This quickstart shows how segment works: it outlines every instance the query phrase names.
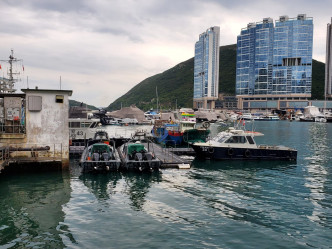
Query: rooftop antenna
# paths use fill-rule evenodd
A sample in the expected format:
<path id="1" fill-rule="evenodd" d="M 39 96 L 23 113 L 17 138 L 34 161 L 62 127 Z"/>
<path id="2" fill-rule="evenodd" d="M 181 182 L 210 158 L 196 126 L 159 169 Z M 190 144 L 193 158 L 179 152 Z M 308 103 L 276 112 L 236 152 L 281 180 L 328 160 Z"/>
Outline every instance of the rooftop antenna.
<path id="1" fill-rule="evenodd" d="M 18 79 L 14 79 L 14 75 L 18 75 L 21 73 L 17 72 L 13 72 L 13 63 L 16 62 L 23 62 L 23 60 L 15 58 L 13 54 L 13 49 L 11 49 L 11 53 L 9 57 L 9 60 L 0 60 L 1 61 L 9 63 L 9 69 L 7 73 L 8 77 L 8 79 L 3 79 L 3 81 L 1 83 L 1 91 L 5 93 L 13 93 L 17 90 L 15 89 L 14 88 L 14 84 L 17 80 Z M 24 66 L 23 69 L 24 71 Z"/>
<path id="2" fill-rule="evenodd" d="M 27 89 L 29 89 L 28 76 L 27 77 Z"/>
<path id="3" fill-rule="evenodd" d="M 61 89 L 61 75 L 60 77 L 60 91 Z"/>

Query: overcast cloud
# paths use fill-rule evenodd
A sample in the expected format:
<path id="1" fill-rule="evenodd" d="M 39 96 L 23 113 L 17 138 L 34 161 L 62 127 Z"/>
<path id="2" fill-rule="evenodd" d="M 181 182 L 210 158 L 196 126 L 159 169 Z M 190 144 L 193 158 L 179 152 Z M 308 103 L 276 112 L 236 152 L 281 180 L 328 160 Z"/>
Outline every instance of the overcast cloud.
<path id="1" fill-rule="evenodd" d="M 155 74 L 160 73 L 181 62 L 194 56 L 194 45 L 200 34 L 212 26 L 220 26 L 221 30 L 220 45 L 235 44 L 240 30 L 250 22 L 258 22 L 267 16 L 277 20 L 282 15 L 293 17 L 303 13 L 314 19 L 314 45 L 313 58 L 325 62 L 326 24 L 331 21 L 332 1 L 297 1 L 241 0 L 237 1 L 221 0 L 200 1 L 196 0 L 96 0 L 92 1 L 84 0 L 0 0 L 0 59 L 7 59 L 11 49 L 14 49 L 14 56 L 23 60 L 25 70 L 20 75 L 21 80 L 16 87 L 27 88 L 27 75 L 29 79 L 29 87 L 50 88 L 59 89 L 60 75 L 62 80 L 62 89 L 73 90 L 73 99 L 101 107 L 109 104 L 146 78 Z M 1 62 L 2 68 L 0 74 L 6 76 L 7 65 Z"/>

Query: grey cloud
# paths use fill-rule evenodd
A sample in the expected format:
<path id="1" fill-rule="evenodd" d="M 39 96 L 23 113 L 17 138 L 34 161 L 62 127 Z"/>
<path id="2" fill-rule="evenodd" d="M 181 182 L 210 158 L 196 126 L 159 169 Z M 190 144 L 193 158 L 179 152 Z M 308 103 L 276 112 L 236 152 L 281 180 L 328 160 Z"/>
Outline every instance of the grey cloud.
<path id="1" fill-rule="evenodd" d="M 86 5 L 86 1 L 82 0 L 28 0 L 30 1 L 22 0 L 6 0 L 4 1 L 7 5 L 12 6 L 20 6 L 38 11 L 39 10 L 44 10 L 61 12 L 82 11 L 87 12 L 91 12 L 92 10 Z"/>

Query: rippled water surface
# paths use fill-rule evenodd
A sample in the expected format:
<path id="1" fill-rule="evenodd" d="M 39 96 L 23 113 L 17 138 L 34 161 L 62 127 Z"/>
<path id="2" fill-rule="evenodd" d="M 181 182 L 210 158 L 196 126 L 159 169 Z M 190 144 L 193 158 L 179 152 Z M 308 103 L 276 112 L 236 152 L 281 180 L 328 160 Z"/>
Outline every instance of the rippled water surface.
<path id="1" fill-rule="evenodd" d="M 279 121 L 280 122 L 255 122 L 256 131 L 264 132 L 265 136 L 256 138 L 257 143 L 289 146 L 298 149 L 298 162 L 230 162 L 194 161 L 191 170 L 178 170 L 170 169 L 151 174 L 131 173 L 112 173 L 105 175 L 82 175 L 76 161 L 71 160 L 71 172 L 32 174 L 9 176 L 0 176 L 0 248 L 66 248 L 237 248 L 332 248 L 332 143 L 331 139 L 332 124 L 322 124 Z M 211 127 L 212 133 L 216 133 L 220 128 L 215 125 Z"/>

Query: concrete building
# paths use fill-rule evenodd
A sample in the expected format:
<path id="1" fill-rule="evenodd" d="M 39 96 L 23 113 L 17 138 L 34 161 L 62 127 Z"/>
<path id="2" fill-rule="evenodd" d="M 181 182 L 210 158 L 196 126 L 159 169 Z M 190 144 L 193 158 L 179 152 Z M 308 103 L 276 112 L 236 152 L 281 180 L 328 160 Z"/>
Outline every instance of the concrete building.
<path id="1" fill-rule="evenodd" d="M 331 23 L 327 24 L 327 29 L 326 48 L 326 54 L 325 73 L 325 97 L 330 98 L 332 97 L 332 27 L 331 25 L 332 21 L 332 17 L 331 19 Z"/>
<path id="2" fill-rule="evenodd" d="M 311 96 L 312 70 L 313 25 L 313 20 L 304 14 L 300 14 L 295 18 L 290 18 L 287 16 L 282 16 L 273 24 L 272 18 L 264 18 L 262 22 L 254 23 L 249 23 L 246 28 L 242 29 L 237 41 L 236 89 L 236 93 L 238 100 L 238 109 L 269 108 L 292 108 L 295 102 L 307 102 Z"/>
<path id="3" fill-rule="evenodd" d="M 217 109 L 221 109 L 234 110 L 238 109 L 238 101 L 236 97 L 237 96 L 224 96 L 223 94 L 219 94 L 219 98 L 216 102 L 216 104 L 215 108 Z"/>
<path id="4" fill-rule="evenodd" d="M 68 117 L 69 103 L 68 96 L 71 96 L 72 91 L 66 90 L 57 90 L 39 89 L 22 89 L 23 94 L 0 94 L 0 147 L 1 163 L 2 167 L 9 166 L 22 168 L 26 165 L 28 167 L 42 169 L 56 169 L 67 168 L 69 165 L 69 138 Z"/>
<path id="5" fill-rule="evenodd" d="M 196 42 L 195 47 L 194 77 L 194 91 L 193 108 L 215 109 L 215 102 L 218 98 L 219 84 L 219 52 L 220 28 L 216 26 L 210 28 L 199 36 L 199 41 Z"/>

